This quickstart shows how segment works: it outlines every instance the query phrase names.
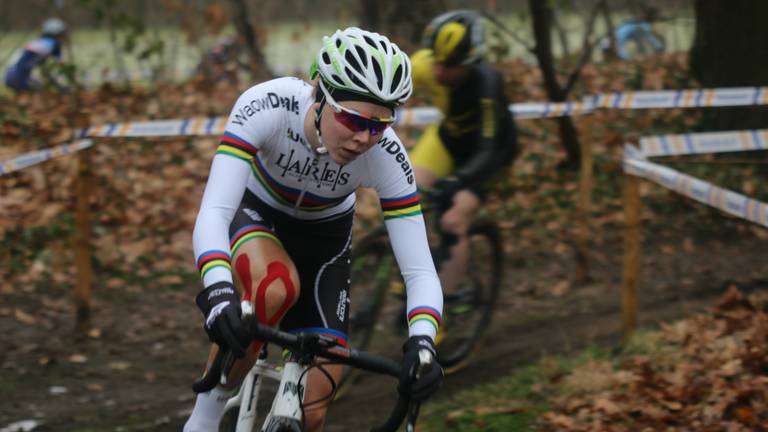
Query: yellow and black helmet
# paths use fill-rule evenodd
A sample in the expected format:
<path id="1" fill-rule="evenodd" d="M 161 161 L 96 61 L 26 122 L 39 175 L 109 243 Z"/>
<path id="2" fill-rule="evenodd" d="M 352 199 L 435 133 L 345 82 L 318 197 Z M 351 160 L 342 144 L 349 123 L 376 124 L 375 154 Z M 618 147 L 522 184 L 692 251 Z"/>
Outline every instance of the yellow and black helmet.
<path id="1" fill-rule="evenodd" d="M 485 50 L 485 38 L 483 26 L 479 15 L 476 11 L 468 10 L 455 10 L 440 15 L 433 19 L 425 29 L 423 37 L 423 45 L 432 50 L 434 60 L 445 65 L 452 65 L 469 64 L 481 59 Z"/>

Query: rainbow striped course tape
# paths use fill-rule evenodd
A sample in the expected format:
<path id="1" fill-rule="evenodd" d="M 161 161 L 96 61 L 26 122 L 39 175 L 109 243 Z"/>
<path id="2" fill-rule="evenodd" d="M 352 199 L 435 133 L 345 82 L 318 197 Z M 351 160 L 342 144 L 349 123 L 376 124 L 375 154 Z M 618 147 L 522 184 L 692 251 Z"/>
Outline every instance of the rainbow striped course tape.
<path id="1" fill-rule="evenodd" d="M 42 150 L 30 152 L 5 161 L 0 161 L 0 176 L 32 166 L 48 160 L 74 153 L 92 146 L 93 142 L 89 139 L 82 139 L 70 144 L 66 144 Z"/>
<path id="2" fill-rule="evenodd" d="M 655 156 L 664 156 L 676 154 L 697 154 L 706 153 L 757 150 L 766 148 L 766 131 L 746 131 L 659 136 L 642 138 L 640 148 L 630 144 L 625 144 L 623 166 L 626 173 L 645 178 L 700 202 L 709 205 L 734 216 L 748 220 L 768 228 L 768 206 L 764 203 L 675 170 L 649 161 L 646 157 Z M 665 141 L 669 143 L 681 143 L 674 145 L 660 145 Z"/>

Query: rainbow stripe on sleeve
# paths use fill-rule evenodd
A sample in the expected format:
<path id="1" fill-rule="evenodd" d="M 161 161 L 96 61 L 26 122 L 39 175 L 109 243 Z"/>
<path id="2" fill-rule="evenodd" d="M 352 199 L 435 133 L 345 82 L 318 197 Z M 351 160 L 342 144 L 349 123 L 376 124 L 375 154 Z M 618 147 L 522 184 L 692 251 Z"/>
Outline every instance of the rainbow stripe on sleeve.
<path id="1" fill-rule="evenodd" d="M 427 306 L 422 306 L 414 308 L 408 312 L 408 322 L 410 327 L 419 321 L 426 321 L 433 325 L 437 331 L 439 328 L 442 320 L 439 312 L 435 309 L 431 307 Z"/>
<path id="2" fill-rule="evenodd" d="M 414 193 L 402 197 L 383 199 L 379 199 L 385 220 L 420 215 L 422 212 L 418 195 L 415 191 Z"/>
<path id="3" fill-rule="evenodd" d="M 253 159 L 258 149 L 254 146 L 236 135 L 229 132 L 225 132 L 222 137 L 220 143 L 215 154 L 222 154 L 234 157 L 250 163 Z"/>
<path id="4" fill-rule="evenodd" d="M 231 259 L 228 253 L 220 250 L 211 250 L 201 254 L 197 261 L 197 265 L 202 277 L 204 277 L 207 272 L 216 267 L 224 267 L 230 271 L 231 271 Z"/>

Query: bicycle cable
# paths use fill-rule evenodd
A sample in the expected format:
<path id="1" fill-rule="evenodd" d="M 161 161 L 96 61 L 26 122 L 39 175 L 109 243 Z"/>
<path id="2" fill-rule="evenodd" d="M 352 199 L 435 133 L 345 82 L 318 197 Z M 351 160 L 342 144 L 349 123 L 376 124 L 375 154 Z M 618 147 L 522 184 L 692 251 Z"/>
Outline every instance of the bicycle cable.
<path id="1" fill-rule="evenodd" d="M 331 390 L 329 394 L 314 401 L 305 403 L 300 399 L 299 403 L 302 414 L 302 424 L 304 427 L 305 409 L 329 400 L 333 400 L 337 391 L 337 383 L 321 363 L 314 363 L 303 371 L 299 378 L 299 383 L 303 380 L 305 375 L 312 369 L 315 368 L 322 372 L 331 384 Z M 326 364 L 340 364 L 330 362 Z"/>

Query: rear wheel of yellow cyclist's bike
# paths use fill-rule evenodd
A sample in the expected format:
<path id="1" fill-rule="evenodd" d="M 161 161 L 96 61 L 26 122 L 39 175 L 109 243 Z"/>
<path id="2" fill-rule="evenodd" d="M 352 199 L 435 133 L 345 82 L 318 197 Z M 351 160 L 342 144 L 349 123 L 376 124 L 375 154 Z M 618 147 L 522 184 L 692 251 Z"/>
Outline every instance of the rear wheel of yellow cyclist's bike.
<path id="1" fill-rule="evenodd" d="M 490 323 L 502 278 L 502 246 L 500 233 L 496 224 L 489 220 L 477 220 L 471 227 L 468 235 L 469 245 L 467 268 L 462 280 L 458 281 L 454 292 L 444 292 L 443 321 L 437 339 L 437 348 L 438 358 L 446 373 L 454 372 L 465 366 L 473 351 L 480 347 L 486 330 Z"/>

